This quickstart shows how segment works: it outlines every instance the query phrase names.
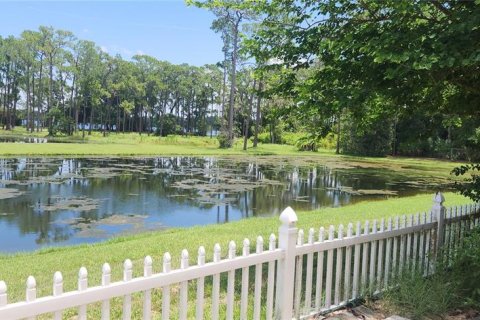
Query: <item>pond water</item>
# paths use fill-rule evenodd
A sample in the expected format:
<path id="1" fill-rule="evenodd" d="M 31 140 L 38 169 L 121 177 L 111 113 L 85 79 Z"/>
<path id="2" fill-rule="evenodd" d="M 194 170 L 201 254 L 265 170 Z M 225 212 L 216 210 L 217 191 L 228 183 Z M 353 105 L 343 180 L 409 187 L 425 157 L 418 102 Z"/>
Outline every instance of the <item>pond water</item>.
<path id="1" fill-rule="evenodd" d="M 253 216 L 278 215 L 288 204 L 297 210 L 340 206 L 362 200 L 414 194 L 433 191 L 439 186 L 436 182 L 420 177 L 407 176 L 396 171 L 369 166 L 363 167 L 331 163 L 320 163 L 308 158 L 284 158 L 262 157 L 252 158 L 167 157 L 163 158 L 96 158 L 90 159 L 36 158 L 14 158 L 0 159 L 0 252 L 28 251 L 48 246 L 98 242 L 113 236 L 150 230 L 227 222 Z"/>

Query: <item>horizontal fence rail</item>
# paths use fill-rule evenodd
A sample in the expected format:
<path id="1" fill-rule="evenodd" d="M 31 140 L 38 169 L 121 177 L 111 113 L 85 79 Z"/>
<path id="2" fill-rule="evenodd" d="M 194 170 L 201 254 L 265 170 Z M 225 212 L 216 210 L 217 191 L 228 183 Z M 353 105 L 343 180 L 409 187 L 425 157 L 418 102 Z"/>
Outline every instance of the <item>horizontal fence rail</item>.
<path id="1" fill-rule="evenodd" d="M 142 277 L 132 278 L 133 263 L 128 259 L 124 261 L 122 281 L 111 282 L 111 266 L 106 262 L 102 268 L 101 285 L 88 287 L 88 271 L 83 267 L 79 269 L 77 290 L 64 293 L 62 273 L 56 272 L 53 278 L 53 295 L 44 297 L 37 297 L 37 285 L 34 276 L 27 277 L 25 301 L 8 304 L 7 284 L 0 280 L 0 319 L 58 319 L 74 317 L 78 319 L 110 319 L 114 311 L 125 319 L 177 318 L 182 319 L 299 319 L 333 310 L 368 293 L 380 292 L 395 285 L 396 277 L 405 272 L 420 272 L 426 276 L 434 272 L 435 259 L 441 257 L 448 265 L 466 233 L 480 223 L 480 211 L 477 204 L 448 208 L 443 207 L 444 197 L 439 193 L 434 196 L 434 203 L 431 212 L 380 220 L 366 221 L 363 225 L 359 223 L 308 230 L 307 234 L 296 227 L 297 216 L 291 208 L 285 209 L 280 216 L 281 224 L 278 238 L 271 234 L 266 250 L 263 238 L 258 236 L 254 247 L 247 238 L 239 249 L 233 240 L 228 245 L 227 257 L 222 259 L 220 244 L 215 244 L 213 251 L 213 261 L 207 263 L 205 248 L 199 247 L 196 265 L 190 265 L 190 256 L 187 250 L 182 251 L 179 269 L 172 269 L 171 264 L 172 259 L 169 253 L 164 253 L 162 273 L 153 273 L 153 260 L 149 255 L 144 260 Z"/>

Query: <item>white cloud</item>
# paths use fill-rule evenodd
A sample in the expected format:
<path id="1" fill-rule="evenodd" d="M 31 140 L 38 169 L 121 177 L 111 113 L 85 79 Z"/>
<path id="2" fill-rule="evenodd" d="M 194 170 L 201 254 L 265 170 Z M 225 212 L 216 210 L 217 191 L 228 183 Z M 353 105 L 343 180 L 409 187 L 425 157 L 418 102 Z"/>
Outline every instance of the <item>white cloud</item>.
<path id="1" fill-rule="evenodd" d="M 108 53 L 108 48 L 105 46 L 101 46 L 100 49 L 102 52 L 107 53 Z"/>

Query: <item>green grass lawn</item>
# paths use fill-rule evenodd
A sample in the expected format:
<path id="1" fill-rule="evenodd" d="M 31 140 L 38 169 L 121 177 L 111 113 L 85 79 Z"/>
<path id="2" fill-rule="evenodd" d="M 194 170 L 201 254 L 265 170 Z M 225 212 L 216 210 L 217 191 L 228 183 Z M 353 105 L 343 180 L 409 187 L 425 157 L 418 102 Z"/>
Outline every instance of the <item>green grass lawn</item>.
<path id="1" fill-rule="evenodd" d="M 73 156 L 77 157 L 98 156 L 169 156 L 173 155 L 198 156 L 292 156 L 305 158 L 332 167 L 341 167 L 376 168 L 402 172 L 406 174 L 421 175 L 427 177 L 452 179 L 449 172 L 460 163 L 442 160 L 396 157 L 375 158 L 340 155 L 336 155 L 332 149 L 322 149 L 318 152 L 298 152 L 295 147 L 290 145 L 260 144 L 254 149 L 250 142 L 246 151 L 242 150 L 244 142 L 238 139 L 232 149 L 220 149 L 216 138 L 190 136 L 192 137 L 175 136 L 159 137 L 151 135 L 132 133 L 111 133 L 105 137 L 99 132 L 93 132 L 89 137 L 88 133 L 83 140 L 80 132 L 71 137 L 55 137 L 56 143 L 33 144 L 29 143 L 0 143 L 0 156 L 8 157 L 17 156 Z M 27 134 L 23 128 L 18 127 L 12 131 L 0 130 L 0 137 L 9 137 L 46 136 L 46 131 L 32 134 Z"/>

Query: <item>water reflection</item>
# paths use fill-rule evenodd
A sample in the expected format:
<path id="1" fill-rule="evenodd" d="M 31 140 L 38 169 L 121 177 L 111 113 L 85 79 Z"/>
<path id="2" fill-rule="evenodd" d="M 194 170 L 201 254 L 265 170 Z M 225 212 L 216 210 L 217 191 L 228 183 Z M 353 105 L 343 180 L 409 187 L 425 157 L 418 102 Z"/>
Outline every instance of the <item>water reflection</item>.
<path id="1" fill-rule="evenodd" d="M 420 183 L 412 183 L 412 178 L 376 169 L 332 169 L 319 164 L 292 164 L 293 159 L 271 160 L 226 158 L 164 157 L 160 158 L 106 158 L 84 159 L 34 158 L 0 159 L 0 251 L 11 252 L 22 250 L 32 250 L 46 245 L 83 243 L 99 241 L 117 234 L 170 227 L 217 223 L 221 223 L 259 215 L 278 215 L 288 204 L 298 210 L 318 208 L 324 206 L 339 206 L 367 198 L 380 198 L 397 193 L 401 195 L 432 190 L 430 186 Z"/>

